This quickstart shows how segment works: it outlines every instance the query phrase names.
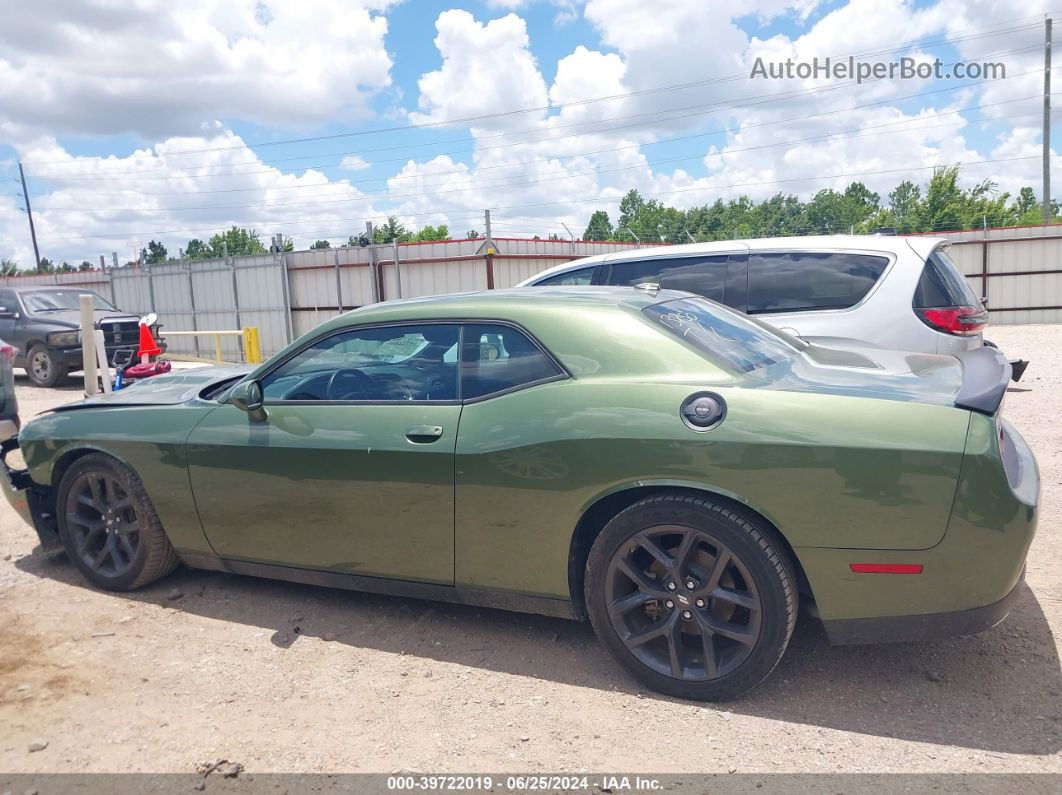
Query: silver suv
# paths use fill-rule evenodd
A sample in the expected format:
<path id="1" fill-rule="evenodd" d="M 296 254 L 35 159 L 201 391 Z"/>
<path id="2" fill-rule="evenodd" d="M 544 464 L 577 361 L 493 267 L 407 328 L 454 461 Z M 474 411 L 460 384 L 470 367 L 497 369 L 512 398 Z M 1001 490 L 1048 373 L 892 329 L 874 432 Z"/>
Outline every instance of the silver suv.
<path id="1" fill-rule="evenodd" d="M 988 322 L 988 311 L 947 254 L 948 241 L 940 238 L 918 237 L 838 235 L 832 236 L 775 238 L 691 244 L 604 254 L 569 262 L 538 274 L 518 286 L 569 285 L 635 285 L 649 283 L 698 294 L 759 318 L 807 340 L 828 345 L 856 345 L 931 353 L 957 353 L 984 345 L 982 330 Z"/>

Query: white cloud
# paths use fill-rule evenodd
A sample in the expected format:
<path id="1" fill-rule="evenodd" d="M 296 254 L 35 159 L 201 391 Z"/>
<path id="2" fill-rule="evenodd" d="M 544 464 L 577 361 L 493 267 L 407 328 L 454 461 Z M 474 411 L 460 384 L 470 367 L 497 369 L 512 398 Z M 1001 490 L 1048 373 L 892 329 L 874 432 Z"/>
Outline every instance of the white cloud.
<path id="1" fill-rule="evenodd" d="M 796 0 L 689 3 L 676 0 L 589 0 L 584 10 L 600 41 L 585 41 L 555 63 L 539 66 L 525 21 L 513 13 L 482 22 L 464 10 L 444 11 L 435 22 L 441 66 L 421 75 L 415 123 L 445 123 L 454 119 L 550 105 L 550 109 L 480 120 L 469 126 L 474 140 L 471 156 L 430 155 L 405 161 L 381 189 L 358 188 L 371 178 L 352 174 L 348 180 L 333 180 L 315 170 L 291 174 L 262 163 L 216 120 L 231 115 L 211 99 L 200 107 L 186 138 L 165 137 L 157 147 L 103 162 L 120 197 L 90 197 L 85 180 L 60 183 L 35 207 L 50 245 L 59 245 L 56 236 L 142 229 L 219 228 L 228 223 L 254 223 L 263 233 L 292 232 L 303 244 L 319 237 L 346 239 L 325 227 L 361 227 L 338 219 L 395 213 L 411 226 L 448 221 L 454 231 L 481 224 L 473 219 L 485 208 L 495 208 L 495 234 L 582 230 L 591 211 L 603 206 L 615 215 L 616 200 L 632 187 L 683 208 L 743 194 L 759 199 L 780 191 L 808 196 L 825 187 L 841 188 L 856 177 L 883 194 L 904 178 L 924 183 L 930 170 L 898 172 L 894 169 L 1012 157 L 1028 160 L 963 167 L 966 184 L 989 178 L 1011 193 L 1039 182 L 1039 124 L 1037 99 L 962 114 L 960 109 L 1038 93 L 1040 74 L 934 94 L 899 106 L 900 98 L 936 87 L 917 81 L 889 81 L 786 98 L 785 92 L 822 88 L 822 81 L 750 81 L 747 73 L 756 54 L 775 61 L 891 50 L 914 37 L 951 38 L 961 57 L 1006 61 L 1008 74 L 1039 70 L 1041 28 L 970 39 L 969 31 L 1015 26 L 1013 7 L 993 0 L 940 0 L 935 5 L 851 0 L 790 36 L 750 37 L 734 23 L 743 17 L 808 19 L 820 2 Z M 62 160 L 55 169 L 75 174 L 101 168 L 94 160 L 70 157 L 53 143 L 31 143 L 37 124 L 0 110 L 0 134 L 17 135 L 25 160 Z M 15 248 L 26 263 L 25 218 L 10 199 L 0 196 L 0 255 Z M 258 13 L 250 1 L 199 17 L 213 30 L 238 30 Z M 313 91 L 349 96 L 351 81 L 343 74 L 336 89 L 321 65 L 321 85 L 299 93 L 298 102 L 329 118 L 331 112 Z M 109 241 L 67 241 L 62 256 L 71 260 L 86 247 L 108 251 L 129 239 L 122 231 Z M 200 170 L 182 170 L 179 150 L 209 148 L 217 140 L 240 148 L 192 159 Z M 117 171 L 160 169 L 173 183 L 124 179 Z M 1007 120 L 1006 133 L 989 139 L 972 115 Z M 661 147 L 654 142 L 713 129 L 732 131 Z M 205 52 L 235 58 L 239 46 L 195 34 L 212 42 Z M 369 154 L 345 156 L 340 167 L 361 172 L 373 164 Z M 244 209 L 170 210 L 173 206 L 242 203 Z M 219 169 L 245 171 L 245 177 L 196 180 Z M 261 192 L 207 194 L 201 190 L 253 186 Z M 371 35 L 367 63 L 387 55 Z M 141 96 L 134 80 L 131 100 L 116 103 L 128 113 Z M 152 188 L 180 191 L 179 196 L 151 197 Z M 267 29 L 283 23 L 275 2 Z M 660 92 L 654 88 L 697 81 L 699 85 Z M 181 245 L 191 234 L 167 236 L 167 244 Z M 170 67 L 188 54 L 167 52 Z M 386 22 L 358 7 L 373 26 Z M 575 3 L 551 2 L 557 9 L 578 9 Z M 130 73 L 128 62 L 113 69 L 120 76 Z M 5 34 L 0 30 L 0 59 L 5 58 Z M 57 44 L 46 37 L 42 50 L 52 52 Z M 823 136 L 859 129 L 865 134 Z M 74 102 L 74 118 L 87 111 Z M 940 52 L 927 46 L 917 57 Z M 270 226 L 305 219 L 304 225 Z M 999 57 L 1000 50 L 1029 49 Z M 1047 1 L 1033 0 L 1030 14 Z"/>
<path id="2" fill-rule="evenodd" d="M 349 122 L 368 116 L 367 100 L 390 83 L 391 60 L 383 43 L 388 21 L 372 9 L 386 7 L 391 0 L 301 0 L 297 3 L 274 0 L 126 0 L 122 2 L 51 0 L 46 14 L 39 3 L 5 2 L 0 35 L 0 132 L 15 140 L 45 132 L 52 134 L 102 135 L 135 132 L 149 139 L 196 132 L 202 122 L 218 118 L 250 121 L 282 127 L 305 127 L 329 120 Z"/>
<path id="3" fill-rule="evenodd" d="M 415 123 L 433 123 L 547 105 L 547 88 L 530 49 L 526 25 L 523 19 L 513 14 L 481 24 L 466 10 L 450 10 L 441 13 L 436 22 L 437 35 L 434 41 L 443 61 L 441 68 L 423 75 L 419 82 L 421 112 L 410 114 Z M 505 129 L 524 126 L 545 116 L 540 112 L 477 121 L 474 126 L 483 129 Z"/>
<path id="4" fill-rule="evenodd" d="M 359 155 L 348 155 L 343 157 L 340 163 L 340 168 L 347 170 L 362 170 L 370 168 L 372 165 Z"/>
<path id="5" fill-rule="evenodd" d="M 37 184 L 42 183 L 41 173 L 62 175 L 47 180 L 48 191 L 34 198 L 33 210 L 42 255 L 56 261 L 98 261 L 98 255 L 115 251 L 126 258 L 131 240 L 162 239 L 172 255 L 192 237 L 204 238 L 233 224 L 256 228 L 264 239 L 279 231 L 304 247 L 321 237 L 341 242 L 361 228 L 360 219 L 382 215 L 374 204 L 374 198 L 346 180 L 334 180 L 312 167 L 300 173 L 286 172 L 265 163 L 228 129 L 210 137 L 173 137 L 124 157 L 96 158 L 73 156 L 49 137 L 26 145 L 25 158 L 50 163 L 38 167 Z M 33 255 L 25 229 L 26 220 L 5 197 L 0 197 L 0 253 L 14 256 L 25 266 L 32 265 Z"/>

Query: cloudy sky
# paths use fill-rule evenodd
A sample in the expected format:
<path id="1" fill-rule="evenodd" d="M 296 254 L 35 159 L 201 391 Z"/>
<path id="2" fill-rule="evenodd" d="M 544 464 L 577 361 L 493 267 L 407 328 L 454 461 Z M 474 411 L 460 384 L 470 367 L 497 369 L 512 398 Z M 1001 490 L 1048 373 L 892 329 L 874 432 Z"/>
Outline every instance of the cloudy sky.
<path id="1" fill-rule="evenodd" d="M 593 209 L 614 210 L 630 187 L 681 208 L 745 194 L 760 199 L 782 190 L 803 196 L 859 178 L 883 194 L 903 178 L 924 182 L 934 165 L 962 162 L 967 183 L 989 178 L 1011 193 L 1027 183 L 1039 190 L 1044 1 L 958 0 L 899 2 L 893 0 L 497 0 L 446 2 L 431 0 L 0 0 L 0 207 L 0 255 L 31 266 L 33 257 L 17 176 L 19 159 L 25 164 L 42 256 L 79 263 L 160 238 L 173 254 L 188 241 L 232 224 L 255 227 L 264 238 L 281 231 L 301 249 L 320 237 L 336 242 L 393 213 L 413 228 L 447 222 L 456 235 L 482 227 L 482 209 L 492 208 L 496 237 L 581 233 Z M 849 57 L 865 61 L 993 61 L 1005 65 L 1007 79 L 767 80 L 749 77 L 754 63 Z"/>

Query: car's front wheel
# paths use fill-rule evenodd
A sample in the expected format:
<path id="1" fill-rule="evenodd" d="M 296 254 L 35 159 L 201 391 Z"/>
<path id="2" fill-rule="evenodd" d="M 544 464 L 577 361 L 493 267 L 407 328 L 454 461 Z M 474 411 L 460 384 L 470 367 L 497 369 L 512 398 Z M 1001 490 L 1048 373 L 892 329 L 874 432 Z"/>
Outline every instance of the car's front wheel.
<path id="1" fill-rule="evenodd" d="M 778 664 L 791 636 L 797 613 L 796 581 L 788 557 L 768 531 L 713 500 L 676 492 L 645 498 L 618 514 L 605 526 L 592 547 L 586 567 L 585 596 L 589 616 L 600 641 L 635 678 L 651 688 L 673 696 L 701 700 L 721 700 L 738 696 L 759 684 Z"/>
<path id="2" fill-rule="evenodd" d="M 170 572 L 179 562 L 139 478 L 130 468 L 110 456 L 94 453 L 79 458 L 64 474 L 58 492 L 57 513 L 61 539 L 70 558 L 85 577 L 96 586 L 110 590 L 131 590 L 152 582 Z"/>
<path id="3" fill-rule="evenodd" d="M 63 357 L 42 344 L 35 344 L 28 352 L 26 358 L 26 369 L 30 382 L 35 386 L 49 388 L 54 386 L 67 377 L 68 369 Z"/>

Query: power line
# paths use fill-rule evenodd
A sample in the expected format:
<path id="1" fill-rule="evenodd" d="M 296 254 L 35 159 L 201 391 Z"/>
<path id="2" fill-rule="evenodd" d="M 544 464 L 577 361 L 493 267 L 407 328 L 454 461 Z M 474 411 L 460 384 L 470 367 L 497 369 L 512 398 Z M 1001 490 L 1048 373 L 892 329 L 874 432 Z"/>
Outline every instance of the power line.
<path id="1" fill-rule="evenodd" d="M 640 142 L 588 152 L 566 154 L 553 157 L 535 158 L 520 164 L 552 161 L 559 157 L 572 158 L 712 136 L 749 129 L 832 115 L 880 105 L 900 102 L 910 99 L 959 90 L 990 82 L 982 80 L 929 90 L 899 97 L 887 98 L 867 103 L 784 119 L 645 142 Z M 170 174 L 166 176 L 134 177 L 132 181 L 138 182 L 147 180 L 182 181 L 246 176 L 264 173 L 276 173 L 277 169 L 268 168 L 251 171 L 235 172 L 228 174 Z M 538 141 L 516 142 L 476 148 L 476 154 L 495 149 L 549 143 L 574 137 L 598 134 L 631 127 L 641 127 L 641 123 L 547 138 Z M 304 189 L 315 185 L 297 186 L 271 186 L 267 187 L 216 189 L 199 191 L 203 193 L 244 192 L 255 190 L 273 190 Z M 400 175 L 340 180 L 336 184 L 355 184 L 417 178 L 422 175 Z M 789 96 L 767 95 L 765 101 L 739 105 L 727 105 L 719 110 L 742 108 L 792 98 L 795 94 Z M 61 178 L 61 181 L 110 181 L 108 177 L 121 173 L 139 173 L 135 171 L 115 172 L 103 177 L 95 176 L 76 176 Z M 368 166 L 408 160 L 407 156 L 366 162 Z M 140 195 L 188 195 L 181 191 L 156 191 Z M 836 90 L 835 85 L 816 89 L 806 89 L 795 93 L 806 93 L 830 90 Z M 441 172 L 435 172 L 429 176 L 439 176 L 464 172 L 465 168 Z M 499 164 L 479 167 L 477 171 L 494 168 L 503 168 L 512 164 Z M 662 120 L 668 122 L 678 118 L 705 115 L 698 112 Z M 87 194 L 95 196 L 122 195 L 127 193 L 108 192 Z M 1041 70 L 1037 69 L 1012 76 L 1020 77 L 1032 74 L 1039 74 Z M 464 154 L 460 152 L 434 152 L 434 156 Z M 35 175 L 43 179 L 56 178 L 47 176 Z M 329 166 L 314 166 L 320 168 Z"/>
<path id="2" fill-rule="evenodd" d="M 730 189 L 792 183 L 817 181 L 931 170 L 947 167 L 954 164 L 937 164 L 925 166 L 912 166 L 901 168 L 793 178 L 731 184 L 727 185 L 699 186 L 643 194 L 647 199 L 693 192 L 713 192 Z M 110 239 L 129 236 L 157 237 L 164 235 L 216 231 L 220 224 L 215 224 L 209 227 L 145 231 L 124 231 L 105 234 L 61 236 L 52 236 L 45 239 L 52 240 Z M 611 204 L 621 202 L 623 197 L 596 197 L 493 207 L 492 210 L 522 209 L 588 203 Z M 263 220 L 252 222 L 243 222 L 243 226 L 297 226 L 322 222 L 319 219 L 302 219 L 294 221 Z M 970 166 L 1038 159 L 1038 155 L 990 159 L 966 162 L 960 165 Z M 377 215 L 365 217 L 332 219 L 329 223 L 357 222 L 391 217 L 388 215 Z M 439 210 L 421 214 L 430 216 L 439 215 L 446 216 L 450 213 L 469 213 L 471 208 L 455 208 L 451 210 Z M 389 214 L 399 216 L 401 212 Z"/>
<path id="3" fill-rule="evenodd" d="M 326 197 L 337 196 L 338 192 L 323 193 L 308 201 L 297 201 L 254 203 L 254 207 L 277 207 L 339 203 L 378 198 L 398 200 L 513 186 L 529 186 L 558 180 L 633 170 L 706 157 L 705 152 L 659 159 L 651 163 L 640 163 L 612 168 L 595 168 L 578 171 L 565 171 L 544 175 L 536 179 L 489 184 L 471 181 L 463 187 L 446 190 L 433 190 L 445 183 L 433 183 L 424 190 L 402 194 L 385 190 L 361 193 L 356 196 L 345 196 L 333 199 Z M 721 157 L 745 152 L 827 140 L 843 135 L 861 137 L 882 134 L 873 131 L 905 124 L 915 124 L 926 119 L 1036 98 L 1024 97 L 1019 99 L 992 103 L 875 125 L 840 131 L 833 131 L 805 138 L 731 149 L 717 153 Z M 232 204 L 197 205 L 174 207 L 153 207 L 47 208 L 49 212 L 171 212 L 237 209 L 250 206 L 246 203 Z M 900 132 L 910 132 L 982 121 L 986 119 L 960 119 L 936 125 L 920 125 Z M 202 191 L 196 193 L 238 192 L 258 189 L 233 189 L 228 191 Z M 1011 120 L 1039 114 L 1010 115 Z M 84 196 L 101 195 L 129 195 L 125 194 L 80 194 Z M 168 193 L 138 195 L 173 195 Z M 514 167 L 522 164 L 509 164 Z"/>
<path id="4" fill-rule="evenodd" d="M 394 126 L 369 130 L 353 131 L 316 136 L 261 142 L 251 145 L 243 144 L 236 146 L 211 147 L 174 153 L 170 156 L 183 156 L 244 148 L 244 146 L 266 147 L 337 139 L 469 123 L 534 112 L 548 111 L 670 91 L 682 90 L 748 78 L 747 72 L 699 80 L 573 101 L 457 118 L 441 121 Z M 984 27 L 968 29 L 987 31 L 976 35 L 957 36 L 921 43 L 923 47 L 938 44 L 949 44 L 1028 30 L 1037 27 L 1039 22 L 1007 28 Z M 851 53 L 833 58 L 842 58 L 882 54 L 902 51 L 917 45 L 920 41 L 916 38 L 899 47 L 882 50 Z M 40 165 L 63 164 L 69 162 L 62 160 L 47 161 L 25 161 L 25 165 Z M 106 160 L 106 156 L 92 156 L 86 159 Z M 1041 14 L 1014 18 L 1020 20 L 1035 16 L 1039 19 Z"/>

